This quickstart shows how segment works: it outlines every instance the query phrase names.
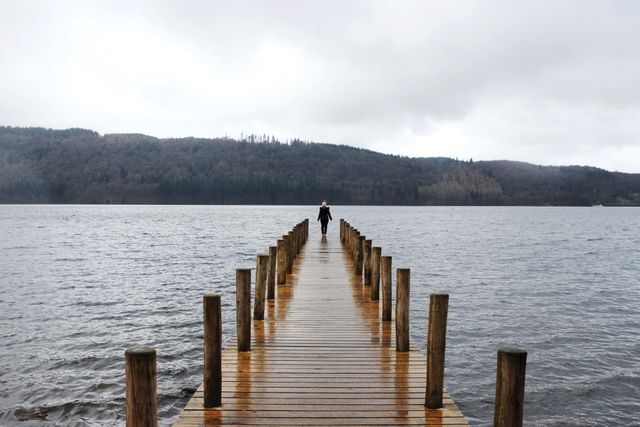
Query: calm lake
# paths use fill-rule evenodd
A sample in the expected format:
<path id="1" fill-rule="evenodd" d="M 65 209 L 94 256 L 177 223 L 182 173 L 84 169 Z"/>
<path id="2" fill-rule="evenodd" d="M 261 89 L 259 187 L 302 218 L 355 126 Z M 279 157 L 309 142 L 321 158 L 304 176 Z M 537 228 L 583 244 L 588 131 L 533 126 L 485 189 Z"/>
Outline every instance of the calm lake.
<path id="1" fill-rule="evenodd" d="M 202 355 L 202 294 L 219 292 L 223 297 L 224 337 L 229 341 L 235 333 L 235 268 L 255 266 L 255 258 L 304 217 L 311 220 L 310 239 L 321 239 L 316 206 L 98 206 L 0 205 L 0 425 L 21 425 L 24 419 L 35 425 L 116 425 L 124 423 L 124 350 L 136 345 L 151 345 L 158 351 L 158 388 L 161 425 L 170 425 L 201 381 Z M 473 425 L 492 424 L 497 348 L 518 347 L 528 351 L 525 404 L 525 425 L 640 426 L 640 208 L 399 207 L 369 207 L 331 206 L 334 221 L 329 226 L 328 239 L 338 239 L 338 219 L 343 217 L 392 257 L 394 266 L 411 268 L 411 333 L 413 342 L 424 350 L 429 292 L 450 293 L 445 385 Z"/>

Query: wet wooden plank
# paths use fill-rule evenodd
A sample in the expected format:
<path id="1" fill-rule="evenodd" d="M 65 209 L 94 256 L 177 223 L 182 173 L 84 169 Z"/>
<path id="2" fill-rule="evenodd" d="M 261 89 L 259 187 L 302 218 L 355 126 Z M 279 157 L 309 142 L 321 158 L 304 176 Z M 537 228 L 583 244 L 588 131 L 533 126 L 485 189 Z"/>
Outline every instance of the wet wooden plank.
<path id="1" fill-rule="evenodd" d="M 267 301 L 264 320 L 252 322 L 251 352 L 237 352 L 235 338 L 228 341 L 223 356 L 222 408 L 203 409 L 203 390 L 199 388 L 185 408 L 175 426 L 252 425 L 344 425 L 469 425 L 451 397 L 445 392 L 443 409 L 431 410 L 424 408 L 426 376 L 426 358 L 414 347 L 407 353 L 395 352 L 395 328 L 393 322 L 381 322 L 381 302 L 371 302 L 370 289 L 362 285 L 362 276 L 356 276 L 348 256 L 341 246 L 338 238 L 311 239 L 297 258 L 286 284 L 276 286 L 276 299 Z"/>

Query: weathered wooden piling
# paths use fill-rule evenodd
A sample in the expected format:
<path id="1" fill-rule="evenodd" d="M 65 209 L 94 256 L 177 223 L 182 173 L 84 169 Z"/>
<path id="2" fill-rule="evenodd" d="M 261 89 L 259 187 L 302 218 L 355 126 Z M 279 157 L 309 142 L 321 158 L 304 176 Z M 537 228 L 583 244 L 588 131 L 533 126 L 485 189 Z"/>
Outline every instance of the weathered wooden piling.
<path id="1" fill-rule="evenodd" d="M 351 230 L 351 234 L 350 238 L 351 242 L 350 249 L 350 253 L 354 264 L 355 264 L 356 256 L 356 242 L 358 234 L 359 234 L 357 229 L 353 228 Z"/>
<path id="2" fill-rule="evenodd" d="M 380 281 L 381 263 L 381 247 L 373 247 L 371 253 L 371 298 L 374 302 L 379 300 Z"/>
<path id="3" fill-rule="evenodd" d="M 351 251 L 353 255 L 353 261 L 354 265 L 356 264 L 357 260 L 358 238 L 360 234 L 360 233 L 357 229 L 353 229 L 352 232 L 352 247 Z"/>
<path id="4" fill-rule="evenodd" d="M 381 276 L 382 298 L 382 321 L 392 321 L 392 256 L 381 256 Z"/>
<path id="5" fill-rule="evenodd" d="M 293 235 L 294 239 L 293 241 L 294 245 L 293 249 L 294 253 L 294 258 L 296 257 L 299 252 L 300 244 L 300 231 L 301 225 L 296 225 L 292 231 L 293 231 Z"/>
<path id="6" fill-rule="evenodd" d="M 494 412 L 494 427 L 521 427 L 523 423 L 524 396 L 527 352 L 519 349 L 505 348 L 498 350 L 497 357 L 496 382 L 496 392 Z"/>
<path id="7" fill-rule="evenodd" d="M 444 382 L 445 351 L 446 345 L 446 330 L 449 294 L 430 294 L 429 321 L 427 343 L 427 377 L 425 399 L 425 407 L 432 409 L 442 408 L 443 404 Z"/>
<path id="8" fill-rule="evenodd" d="M 149 426 L 153 427 L 157 426 L 157 381 L 156 352 L 154 348 L 148 347 L 136 347 L 125 350 L 126 402 L 126 425 L 129 427 L 145 427 Z"/>
<path id="9" fill-rule="evenodd" d="M 355 267 L 357 265 L 358 251 L 358 245 L 360 233 L 356 228 L 352 232 L 352 250 L 353 263 Z"/>
<path id="10" fill-rule="evenodd" d="M 364 286 L 371 286 L 371 277 L 372 267 L 371 263 L 372 249 L 372 239 L 365 239 L 363 249 L 363 268 Z"/>
<path id="11" fill-rule="evenodd" d="M 356 261 L 355 263 L 356 275 L 362 276 L 363 272 L 364 249 L 366 237 L 361 235 L 357 235 L 356 252 Z"/>
<path id="12" fill-rule="evenodd" d="M 287 263 L 286 270 L 287 274 L 291 274 L 292 270 L 293 262 L 295 255 L 294 242 L 294 238 L 293 231 L 289 231 L 286 241 L 287 241 Z"/>
<path id="13" fill-rule="evenodd" d="M 397 268 L 396 299 L 396 351 L 403 352 L 409 351 L 410 341 L 409 327 L 410 293 L 410 270 L 405 268 Z"/>
<path id="14" fill-rule="evenodd" d="M 238 351 L 251 351 L 251 345 L 251 269 L 236 269 L 236 325 L 237 343 Z"/>
<path id="15" fill-rule="evenodd" d="M 256 278 L 255 285 L 254 308 L 254 320 L 264 320 L 265 302 L 266 287 L 269 262 L 269 256 L 260 254 L 261 255 L 257 255 L 256 264 Z"/>
<path id="16" fill-rule="evenodd" d="M 208 408 L 221 406 L 222 386 L 222 364 L 221 360 L 222 348 L 222 331 L 221 300 L 220 295 L 204 295 L 203 300 L 204 336 L 204 359 L 203 378 L 204 400 L 204 407 Z"/>
<path id="17" fill-rule="evenodd" d="M 300 252 L 302 248 L 304 241 L 304 235 L 303 231 L 304 229 L 304 225 L 305 224 L 301 223 L 297 226 L 297 247 L 296 254 L 297 256 Z"/>
<path id="18" fill-rule="evenodd" d="M 277 254 L 277 246 L 269 246 L 269 263 L 268 272 L 267 295 L 267 299 L 275 299 L 276 270 Z"/>
<path id="19" fill-rule="evenodd" d="M 284 239 L 278 239 L 277 242 L 277 284 L 285 284 L 286 278 L 286 243 Z"/>

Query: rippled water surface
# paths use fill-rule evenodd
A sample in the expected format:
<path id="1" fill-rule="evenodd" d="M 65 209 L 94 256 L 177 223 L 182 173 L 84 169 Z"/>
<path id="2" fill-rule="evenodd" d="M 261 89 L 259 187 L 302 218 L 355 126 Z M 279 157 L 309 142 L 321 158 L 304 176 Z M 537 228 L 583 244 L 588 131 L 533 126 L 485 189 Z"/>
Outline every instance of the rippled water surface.
<path id="1" fill-rule="evenodd" d="M 124 349 L 139 345 L 153 345 L 158 351 L 158 387 L 161 425 L 170 425 L 201 380 L 202 351 L 201 300 L 203 293 L 222 293 L 225 340 L 234 334 L 234 269 L 255 266 L 255 258 L 300 220 L 312 219 L 311 238 L 321 238 L 315 223 L 316 207 L 140 206 L 0 206 L 0 425 L 123 425 L 124 387 Z M 546 208 L 350 207 L 334 206 L 329 238 L 338 238 L 337 218 L 345 218 L 393 258 L 394 267 L 411 267 L 412 297 L 412 339 L 424 350 L 428 294 L 433 291 L 450 293 L 445 384 L 473 425 L 489 425 L 492 419 L 497 348 L 513 345 L 528 350 L 525 413 L 526 425 L 640 425 L 640 210 L 635 208 Z"/>

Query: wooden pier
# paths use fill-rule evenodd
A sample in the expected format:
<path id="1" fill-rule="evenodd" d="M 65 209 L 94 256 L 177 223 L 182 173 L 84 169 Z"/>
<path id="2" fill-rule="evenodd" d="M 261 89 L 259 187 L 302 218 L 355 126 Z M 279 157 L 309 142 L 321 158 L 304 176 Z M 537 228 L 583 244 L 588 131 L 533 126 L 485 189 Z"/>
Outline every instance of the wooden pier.
<path id="1" fill-rule="evenodd" d="M 237 341 L 230 342 L 222 353 L 222 370 L 221 407 L 204 409 L 204 390 L 200 386 L 174 426 L 252 425 L 271 426 L 300 425 L 469 425 L 452 399 L 445 390 L 442 409 L 426 409 L 425 402 L 427 359 L 414 345 L 407 351 L 396 351 L 395 321 L 382 320 L 382 301 L 372 300 L 372 289 L 377 293 L 377 287 L 364 285 L 363 275 L 356 274 L 352 254 L 337 235 L 324 238 L 314 234 L 300 250 L 284 283 L 275 286 L 275 299 L 266 299 L 264 320 L 251 320 L 251 351 L 238 351 Z"/>

